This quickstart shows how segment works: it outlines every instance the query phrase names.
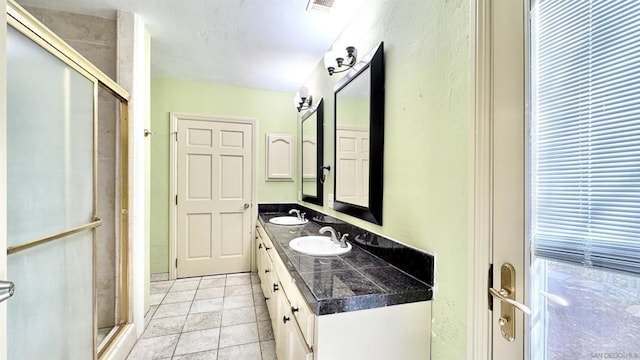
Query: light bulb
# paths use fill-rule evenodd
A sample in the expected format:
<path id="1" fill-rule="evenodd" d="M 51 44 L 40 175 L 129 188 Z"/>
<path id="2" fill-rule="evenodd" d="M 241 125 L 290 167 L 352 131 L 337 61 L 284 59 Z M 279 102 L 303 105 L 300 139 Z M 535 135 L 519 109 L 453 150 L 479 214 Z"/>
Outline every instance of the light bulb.
<path id="1" fill-rule="evenodd" d="M 324 62 L 326 69 L 333 68 L 335 69 L 337 66 L 335 54 L 334 55 L 333 51 L 329 51 L 325 53 L 324 58 Z"/>
<path id="2" fill-rule="evenodd" d="M 303 99 L 307 99 L 309 94 L 308 88 L 304 86 L 302 88 L 301 86 L 298 92 L 300 98 Z"/>

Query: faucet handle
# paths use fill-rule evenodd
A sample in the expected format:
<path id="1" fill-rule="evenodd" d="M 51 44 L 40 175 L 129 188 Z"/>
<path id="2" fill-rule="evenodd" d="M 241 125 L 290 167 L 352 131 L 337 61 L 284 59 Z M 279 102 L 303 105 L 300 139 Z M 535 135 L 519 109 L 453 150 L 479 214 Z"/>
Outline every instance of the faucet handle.
<path id="1" fill-rule="evenodd" d="M 335 244 L 339 244 L 340 242 L 341 236 L 342 236 L 340 232 L 336 230 L 334 236 L 332 240 Z"/>
<path id="2" fill-rule="evenodd" d="M 343 248 L 347 248 L 347 244 L 346 242 L 349 235 L 350 234 L 346 233 L 342 235 L 340 239 L 340 247 Z"/>
<path id="3" fill-rule="evenodd" d="M 300 217 L 303 222 L 305 219 L 305 217 L 306 213 L 302 213 L 301 212 Z"/>

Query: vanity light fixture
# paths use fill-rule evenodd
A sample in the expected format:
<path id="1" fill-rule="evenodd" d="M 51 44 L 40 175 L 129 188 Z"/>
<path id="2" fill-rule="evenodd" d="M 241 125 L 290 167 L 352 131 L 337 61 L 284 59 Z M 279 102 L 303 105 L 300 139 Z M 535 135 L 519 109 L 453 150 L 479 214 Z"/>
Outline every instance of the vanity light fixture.
<path id="1" fill-rule="evenodd" d="M 294 105 L 298 112 L 305 110 L 310 108 L 312 104 L 312 97 L 308 92 L 308 88 L 306 87 L 301 87 L 294 97 Z"/>
<path id="2" fill-rule="evenodd" d="M 331 50 L 326 53 L 324 57 L 324 63 L 330 76 L 332 76 L 334 73 L 338 73 L 346 71 L 353 67 L 356 63 L 357 57 L 357 49 L 353 46 L 347 46 L 344 51 L 337 51 Z"/>

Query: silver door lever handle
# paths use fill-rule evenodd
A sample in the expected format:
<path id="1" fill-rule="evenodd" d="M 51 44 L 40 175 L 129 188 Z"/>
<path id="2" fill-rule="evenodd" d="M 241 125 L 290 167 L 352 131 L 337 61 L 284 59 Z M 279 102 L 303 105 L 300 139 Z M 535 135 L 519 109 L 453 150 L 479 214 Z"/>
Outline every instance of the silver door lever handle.
<path id="1" fill-rule="evenodd" d="M 13 283 L 9 281 L 0 281 L 0 302 L 2 302 L 13 296 L 15 289 L 15 287 Z"/>

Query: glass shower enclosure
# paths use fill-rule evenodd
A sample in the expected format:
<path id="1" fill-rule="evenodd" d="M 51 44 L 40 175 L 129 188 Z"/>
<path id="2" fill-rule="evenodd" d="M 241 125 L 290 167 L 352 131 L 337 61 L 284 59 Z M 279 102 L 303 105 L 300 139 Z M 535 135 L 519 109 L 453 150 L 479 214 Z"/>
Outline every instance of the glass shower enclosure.
<path id="1" fill-rule="evenodd" d="M 7 44 L 7 273 L 16 285 L 15 295 L 7 303 L 7 323 L 8 359 L 97 359 L 118 332 L 118 327 L 129 322 L 127 280 L 127 145 L 127 93 L 47 30 L 17 5 L 10 3 L 8 11 Z M 119 137 L 117 177 L 121 179 L 113 213 L 108 215 L 111 233 L 118 232 L 113 248 L 114 287 L 116 295 L 113 305 L 113 329 L 98 341 L 98 252 L 105 247 L 98 242 L 97 230 L 103 223 L 99 213 L 98 100 L 99 91 L 113 96 L 113 104 L 119 111 Z"/>

